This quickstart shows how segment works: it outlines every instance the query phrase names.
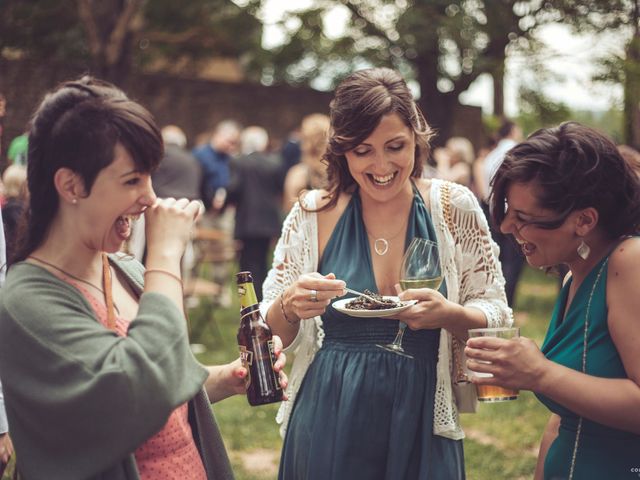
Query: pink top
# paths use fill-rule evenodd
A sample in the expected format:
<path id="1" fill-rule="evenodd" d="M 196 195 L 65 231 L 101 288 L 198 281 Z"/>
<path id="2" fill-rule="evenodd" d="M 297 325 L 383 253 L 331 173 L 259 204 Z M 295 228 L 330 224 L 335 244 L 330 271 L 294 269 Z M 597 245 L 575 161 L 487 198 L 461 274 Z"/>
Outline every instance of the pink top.
<path id="1" fill-rule="evenodd" d="M 190 425 L 188 421 L 188 404 L 185 403 L 174 410 L 163 428 L 135 450 L 134 454 L 141 479 L 146 480 L 206 480 L 207 476 L 200 456 L 194 441 Z M 77 288 L 84 296 L 90 304 L 100 322 L 106 327 L 107 323 L 107 309 L 91 292 L 76 281 L 66 276 L 62 276 L 63 280 Z M 128 329 L 131 321 L 116 315 L 116 333 L 120 336 L 127 336 Z"/>

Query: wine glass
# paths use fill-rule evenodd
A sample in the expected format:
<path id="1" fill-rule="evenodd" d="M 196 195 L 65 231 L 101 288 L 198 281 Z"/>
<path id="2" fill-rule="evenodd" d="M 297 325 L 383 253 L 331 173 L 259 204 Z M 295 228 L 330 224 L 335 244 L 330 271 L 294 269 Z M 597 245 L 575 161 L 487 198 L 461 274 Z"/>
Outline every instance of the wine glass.
<path id="1" fill-rule="evenodd" d="M 403 290 L 414 288 L 423 288 L 438 289 L 442 282 L 442 275 L 437 244 L 430 240 L 415 237 L 411 242 L 403 257 L 400 274 L 400 285 Z M 406 325 L 403 321 L 399 321 L 399 328 L 395 338 L 391 344 L 377 346 L 395 353 L 411 358 L 411 356 L 405 352 L 402 346 L 402 341 Z"/>

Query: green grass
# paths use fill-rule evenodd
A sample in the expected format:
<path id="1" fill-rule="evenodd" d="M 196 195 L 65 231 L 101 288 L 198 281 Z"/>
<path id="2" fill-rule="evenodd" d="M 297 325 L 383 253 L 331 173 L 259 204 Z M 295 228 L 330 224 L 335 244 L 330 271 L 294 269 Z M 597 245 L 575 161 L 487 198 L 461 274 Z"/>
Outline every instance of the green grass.
<path id="1" fill-rule="evenodd" d="M 490 404 L 479 404 L 478 413 L 462 415 L 462 425 L 468 435 L 464 442 L 467 479 L 472 480 L 526 479 L 533 477 L 539 441 L 543 430 L 549 417 L 549 412 L 539 403 L 531 392 L 521 392 L 518 401 Z M 516 298 L 515 325 L 521 327 L 521 335 L 534 339 L 541 346 L 559 287 L 558 280 L 539 271 L 526 268 L 519 284 Z"/>
<path id="2" fill-rule="evenodd" d="M 480 404 L 477 414 L 466 414 L 462 416 L 462 424 L 467 433 L 464 445 L 467 476 L 468 480 L 490 480 L 531 478 L 535 467 L 538 444 L 549 414 L 530 392 L 521 392 L 518 401 L 493 404 Z M 249 407 L 244 397 L 235 397 L 219 403 L 214 408 L 224 438 L 231 456 L 234 469 L 239 480 L 273 479 L 277 477 L 275 469 L 282 444 L 274 418 L 277 408 L 273 406 Z M 538 344 L 542 343 L 558 289 L 558 281 L 542 272 L 528 268 L 524 272 L 518 289 L 514 323 L 521 328 L 521 334 L 534 339 Z M 236 356 L 235 333 L 238 322 L 237 307 L 234 303 L 230 309 L 214 309 L 209 324 L 198 341 L 207 345 L 210 350 L 199 358 L 205 362 L 227 362 Z M 192 322 L 206 322 L 207 314 L 202 307 L 192 315 Z M 257 464 L 262 458 L 271 468 L 263 470 L 248 468 L 247 464 Z"/>
<path id="3" fill-rule="evenodd" d="M 527 479 L 532 477 L 535 466 L 538 443 L 549 414 L 530 392 L 522 392 L 517 401 L 492 404 L 480 404 L 478 414 L 463 414 L 461 422 L 468 436 L 464 443 L 467 478 L 473 480 Z M 250 407 L 245 397 L 238 396 L 224 400 L 213 407 L 219 424 L 238 480 L 268 480 L 277 478 L 277 467 L 282 444 L 274 418 L 277 410 L 277 405 Z M 236 332 L 239 320 L 237 303 L 233 294 L 233 304 L 228 308 L 221 308 L 204 302 L 191 311 L 192 332 L 197 332 L 197 338 L 192 338 L 193 342 L 204 344 L 207 348 L 206 352 L 197 356 L 202 362 L 212 364 L 229 362 L 237 357 Z M 558 281 L 539 271 L 527 268 L 519 285 L 515 315 L 517 326 L 521 327 L 521 334 L 534 339 L 541 345 L 558 290 Z"/>

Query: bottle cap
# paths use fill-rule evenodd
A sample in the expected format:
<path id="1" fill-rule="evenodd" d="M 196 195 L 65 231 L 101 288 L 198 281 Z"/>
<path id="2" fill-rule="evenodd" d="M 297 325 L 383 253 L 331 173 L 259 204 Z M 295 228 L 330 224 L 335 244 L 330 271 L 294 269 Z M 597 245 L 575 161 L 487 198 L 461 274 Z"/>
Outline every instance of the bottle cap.
<path id="1" fill-rule="evenodd" d="M 253 282 L 252 275 L 250 271 L 245 271 L 241 272 L 236 273 L 236 280 L 238 284 Z"/>

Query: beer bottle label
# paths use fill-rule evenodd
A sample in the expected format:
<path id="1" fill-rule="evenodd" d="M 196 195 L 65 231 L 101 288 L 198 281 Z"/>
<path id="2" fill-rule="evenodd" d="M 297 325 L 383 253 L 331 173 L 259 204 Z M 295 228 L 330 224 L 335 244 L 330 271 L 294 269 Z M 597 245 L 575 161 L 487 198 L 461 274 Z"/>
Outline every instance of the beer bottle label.
<path id="1" fill-rule="evenodd" d="M 245 283 L 238 283 L 238 292 L 240 304 L 241 311 L 258 303 L 257 297 L 253 283 L 249 282 Z"/>
<path id="2" fill-rule="evenodd" d="M 279 379 L 279 374 L 274 370 L 274 366 L 276 359 L 273 340 L 269 340 L 267 343 L 269 349 L 271 362 L 272 372 L 274 376 L 275 382 L 275 387 L 277 390 L 281 390 L 281 387 Z"/>
<path id="3" fill-rule="evenodd" d="M 253 352 L 249 350 L 244 346 L 239 346 L 240 356 L 241 362 L 243 366 L 247 370 L 247 374 L 245 378 L 245 389 L 248 389 L 251 383 L 251 368 L 250 368 L 253 363 Z"/>

